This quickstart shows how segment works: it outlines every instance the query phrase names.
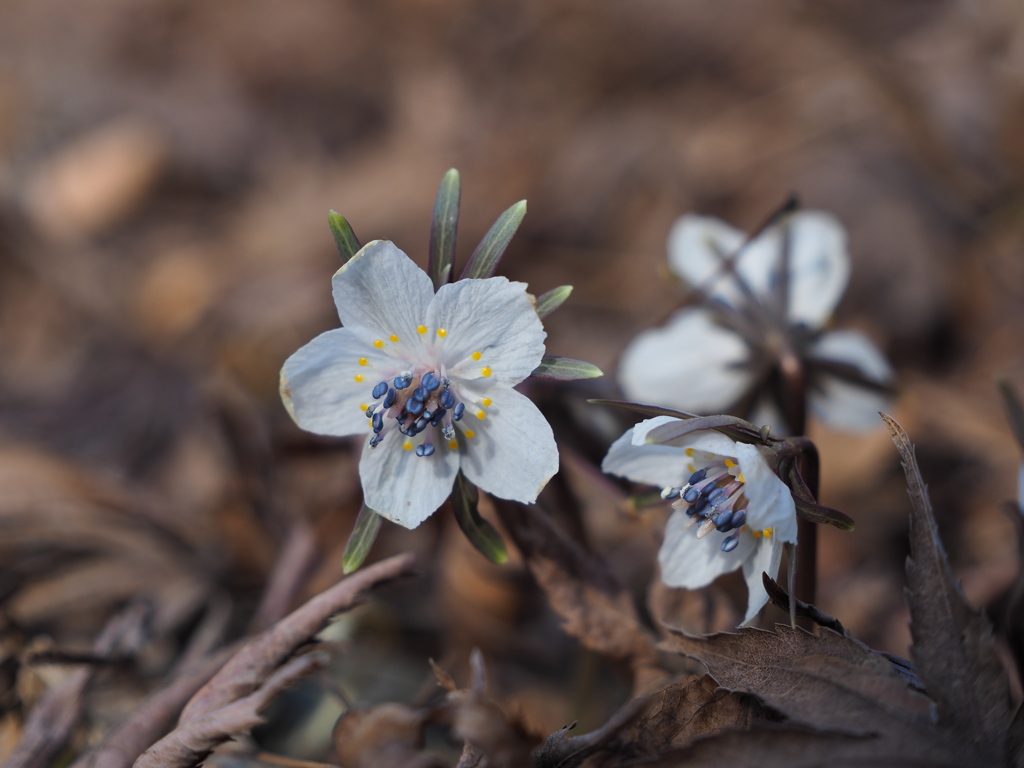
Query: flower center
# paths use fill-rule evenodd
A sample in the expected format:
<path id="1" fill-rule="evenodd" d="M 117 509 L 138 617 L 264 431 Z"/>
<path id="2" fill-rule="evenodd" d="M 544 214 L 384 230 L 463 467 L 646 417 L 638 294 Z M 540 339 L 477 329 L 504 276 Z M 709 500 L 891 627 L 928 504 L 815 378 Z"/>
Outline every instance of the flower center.
<path id="1" fill-rule="evenodd" d="M 673 499 L 673 509 L 686 509 L 686 514 L 691 518 L 690 525 L 697 525 L 696 538 L 702 538 L 715 530 L 724 533 L 731 533 L 722 541 L 721 550 L 728 553 L 739 545 L 738 535 L 745 527 L 749 502 L 743 492 L 745 480 L 735 458 L 686 449 L 691 459 L 690 470 L 692 474 L 683 486 L 666 488 L 661 492 L 664 499 Z M 771 530 L 752 532 L 756 535 L 771 536 Z"/>
<path id="2" fill-rule="evenodd" d="M 370 420 L 374 434 L 369 443 L 372 449 L 382 442 L 387 433 L 394 429 L 409 438 L 415 437 L 432 427 L 440 429 L 441 435 L 452 450 L 458 448 L 453 422 L 461 421 L 467 406 L 456 394 L 449 379 L 432 370 L 417 376 L 411 371 L 403 371 L 390 382 L 381 380 L 372 390 L 371 395 L 375 402 L 367 407 L 365 414 Z M 424 441 L 415 448 L 416 456 L 425 457 L 435 454 L 434 438 L 437 429 L 427 432 Z M 407 442 L 406 447 L 411 450 L 411 442 Z"/>

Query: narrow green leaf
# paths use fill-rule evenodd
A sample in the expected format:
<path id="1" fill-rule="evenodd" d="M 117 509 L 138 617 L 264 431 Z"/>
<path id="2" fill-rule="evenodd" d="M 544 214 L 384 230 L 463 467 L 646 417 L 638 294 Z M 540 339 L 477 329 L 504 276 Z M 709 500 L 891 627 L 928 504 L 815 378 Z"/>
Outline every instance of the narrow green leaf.
<path id="1" fill-rule="evenodd" d="M 597 366 L 586 362 L 568 358 L 549 355 L 544 355 L 540 364 L 532 373 L 533 377 L 564 381 L 571 381 L 596 378 L 604 375 Z"/>
<path id="2" fill-rule="evenodd" d="M 364 505 L 357 516 L 353 530 L 348 540 L 343 555 L 342 562 L 344 574 L 352 573 L 361 566 L 369 552 L 379 532 L 383 518 L 374 511 Z"/>
<path id="3" fill-rule="evenodd" d="M 508 559 L 507 551 L 499 533 L 491 524 L 480 516 L 477 509 L 478 493 L 476 486 L 470 483 L 460 471 L 456 478 L 451 499 L 454 513 L 459 526 L 476 549 L 491 561 L 497 564 L 504 564 Z"/>
<path id="4" fill-rule="evenodd" d="M 545 293 L 538 298 L 536 302 L 536 310 L 539 317 L 544 318 L 558 308 L 568 299 L 573 290 L 573 286 L 569 285 L 564 285 L 553 289 Z"/>
<path id="5" fill-rule="evenodd" d="M 525 215 L 527 207 L 526 201 L 522 200 L 513 205 L 500 215 L 472 254 L 462 274 L 462 279 L 471 278 L 489 278 L 493 275 L 500 260 Z"/>
<path id="6" fill-rule="evenodd" d="M 447 171 L 440 183 L 435 201 L 431 226 L 429 248 L 428 273 L 433 282 L 435 291 L 450 279 L 454 262 L 461 189 L 459 172 L 454 168 Z"/>
<path id="7" fill-rule="evenodd" d="M 336 247 L 343 262 L 347 262 L 361 248 L 361 244 L 347 220 L 338 212 L 331 210 L 328 217 L 330 227 Z"/>

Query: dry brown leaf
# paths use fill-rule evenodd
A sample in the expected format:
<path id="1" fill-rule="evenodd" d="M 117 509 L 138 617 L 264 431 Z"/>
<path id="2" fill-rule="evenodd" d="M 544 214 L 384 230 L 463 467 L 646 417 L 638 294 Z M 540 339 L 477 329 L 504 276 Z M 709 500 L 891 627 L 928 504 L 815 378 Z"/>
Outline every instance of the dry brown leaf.
<path id="1" fill-rule="evenodd" d="M 215 747 L 233 737 L 243 733 L 262 723 L 261 711 L 281 692 L 302 677 L 327 664 L 329 658 L 326 653 L 314 652 L 290 660 L 268 677 L 251 693 L 233 702 L 198 717 L 179 727 L 147 749 L 134 763 L 135 768 L 191 768 L 202 763 Z"/>
<path id="2" fill-rule="evenodd" d="M 907 599 L 912 617 L 911 628 L 914 641 L 911 650 L 917 673 L 929 694 L 937 704 L 940 725 L 951 729 L 980 756 L 986 757 L 991 765 L 1004 763 L 1007 752 L 1007 731 L 1012 717 L 1007 675 L 995 652 L 991 624 L 985 616 L 970 607 L 954 578 L 939 535 L 924 481 L 920 473 L 909 437 L 895 420 L 882 414 L 901 458 L 911 499 L 910 534 L 911 555 L 907 560 Z"/>
<path id="3" fill-rule="evenodd" d="M 403 553 L 371 565 L 344 579 L 334 586 L 314 597 L 239 650 L 206 686 L 197 693 L 183 711 L 179 723 L 185 724 L 209 714 L 255 691 L 271 673 L 301 645 L 307 642 L 324 627 L 331 617 L 354 606 L 362 597 L 364 592 L 380 584 L 403 575 L 411 575 L 414 565 L 414 557 Z"/>
<path id="4" fill-rule="evenodd" d="M 629 661 L 636 672 L 657 666 L 653 635 L 640 622 L 631 596 L 603 564 L 586 554 L 576 543 L 565 536 L 538 507 L 495 500 L 502 521 L 522 553 L 525 562 L 547 595 L 552 607 L 565 621 L 564 629 L 589 648 L 612 657 Z M 644 674 L 638 674 L 637 685 L 641 684 Z"/>
<path id="5" fill-rule="evenodd" d="M 436 759 L 421 753 L 424 745 L 423 729 L 430 712 L 413 709 L 405 705 L 396 703 L 387 703 L 372 707 L 349 711 L 339 719 L 332 735 L 340 763 L 347 768 L 375 768 L 379 766 L 393 766 L 397 768 L 433 768 L 439 764 Z"/>
<path id="6" fill-rule="evenodd" d="M 878 755 L 900 755 L 940 761 L 955 755 L 969 764 L 974 752 L 970 742 L 932 722 L 930 699 L 908 687 L 887 661 L 854 639 L 824 629 L 816 636 L 801 629 L 778 625 L 775 632 L 747 629 L 739 634 L 720 634 L 702 640 L 677 634 L 662 645 L 701 661 L 718 683 L 729 690 L 750 692 L 797 726 L 871 737 Z"/>

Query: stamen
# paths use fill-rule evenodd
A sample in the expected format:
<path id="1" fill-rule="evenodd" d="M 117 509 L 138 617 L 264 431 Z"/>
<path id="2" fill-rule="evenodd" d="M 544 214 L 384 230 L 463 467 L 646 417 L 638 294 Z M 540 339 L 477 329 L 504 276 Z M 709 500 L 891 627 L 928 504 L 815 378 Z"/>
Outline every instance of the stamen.
<path id="1" fill-rule="evenodd" d="M 482 377 L 487 377 L 491 376 L 492 372 L 491 368 L 486 366 L 482 368 L 480 372 Z"/>
<path id="2" fill-rule="evenodd" d="M 387 392 L 389 387 L 387 381 L 381 381 L 373 388 L 372 392 L 372 396 L 375 400 L 380 398 L 384 396 Z"/>
<path id="3" fill-rule="evenodd" d="M 396 343 L 399 341 L 399 337 L 394 334 L 389 335 L 389 339 L 392 343 Z"/>
<path id="4" fill-rule="evenodd" d="M 713 519 L 707 517 L 700 525 L 697 531 L 697 538 L 700 539 L 716 529 L 715 523 Z"/>
<path id="5" fill-rule="evenodd" d="M 418 334 L 423 335 L 427 332 L 427 327 L 424 325 L 418 325 L 416 330 Z"/>
<path id="6" fill-rule="evenodd" d="M 455 436 L 455 432 L 454 427 L 450 424 L 445 424 L 442 429 L 442 433 L 445 439 L 449 441 L 454 440 Z"/>
<path id="7" fill-rule="evenodd" d="M 354 377 L 354 381 L 357 383 L 361 383 L 365 380 L 363 374 L 356 374 Z"/>
<path id="8" fill-rule="evenodd" d="M 433 455 L 435 449 L 433 445 L 429 443 L 424 443 L 416 447 L 416 455 L 420 457 L 427 457 Z"/>
<path id="9" fill-rule="evenodd" d="M 453 410 L 453 417 L 454 421 L 460 421 L 464 415 L 465 407 L 465 402 L 460 402 L 456 404 Z"/>
<path id="10" fill-rule="evenodd" d="M 680 492 L 681 488 L 677 487 L 665 487 L 661 492 L 661 498 L 664 500 L 675 499 L 679 497 Z"/>
<path id="11" fill-rule="evenodd" d="M 412 441 L 408 439 L 404 441 L 403 446 L 403 450 L 412 450 L 413 446 Z"/>
<path id="12" fill-rule="evenodd" d="M 471 354 L 471 358 L 475 361 L 479 361 L 482 357 L 482 353 L 480 351 L 476 351 Z"/>
<path id="13" fill-rule="evenodd" d="M 481 406 L 488 407 L 492 405 L 492 400 L 489 398 L 483 398 L 481 402 Z"/>
<path id="14" fill-rule="evenodd" d="M 364 367 L 368 365 L 368 359 L 364 357 L 360 357 L 358 360 L 359 365 Z"/>
<path id="15" fill-rule="evenodd" d="M 373 346 L 378 349 L 382 348 L 384 344 L 383 340 L 378 339 L 373 342 Z"/>
<path id="16" fill-rule="evenodd" d="M 447 388 L 445 388 L 439 397 L 440 406 L 450 410 L 455 406 L 455 397 L 451 390 Z"/>
<path id="17" fill-rule="evenodd" d="M 721 548 L 722 552 L 731 552 L 738 546 L 739 542 L 738 537 L 734 535 L 725 538 L 722 543 Z"/>
<path id="18" fill-rule="evenodd" d="M 732 528 L 741 528 L 745 524 L 747 517 L 746 511 L 741 509 L 733 514 L 732 523 Z"/>
<path id="19" fill-rule="evenodd" d="M 381 412 L 377 412 L 372 415 L 371 423 L 372 421 L 372 428 L 375 433 L 379 433 L 383 428 L 383 416 Z"/>
<path id="20" fill-rule="evenodd" d="M 484 420 L 486 417 L 487 413 L 482 409 L 477 411 L 476 416 L 479 420 Z"/>
<path id="21" fill-rule="evenodd" d="M 397 398 L 397 390 L 393 388 L 389 388 L 384 396 L 383 405 L 384 409 L 390 409 L 394 404 Z"/>
<path id="22" fill-rule="evenodd" d="M 442 338 L 446 337 L 447 334 L 447 330 L 443 328 L 438 328 L 437 331 L 437 335 Z"/>
<path id="23" fill-rule="evenodd" d="M 424 409 L 424 404 L 422 400 L 416 398 L 415 395 L 406 402 L 406 410 L 411 414 L 416 415 L 421 414 Z"/>

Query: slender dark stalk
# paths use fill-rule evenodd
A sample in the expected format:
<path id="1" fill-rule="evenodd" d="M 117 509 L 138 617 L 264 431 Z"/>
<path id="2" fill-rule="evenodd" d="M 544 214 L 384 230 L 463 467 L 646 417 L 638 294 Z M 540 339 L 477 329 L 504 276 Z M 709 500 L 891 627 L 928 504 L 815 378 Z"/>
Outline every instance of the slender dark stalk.
<path id="1" fill-rule="evenodd" d="M 791 351 L 787 351 L 780 359 L 780 371 L 783 384 L 783 404 L 785 417 L 791 436 L 802 436 L 806 434 L 807 403 L 807 388 L 806 371 L 798 356 Z M 817 549 L 817 526 L 810 521 L 798 516 L 798 558 L 796 578 L 796 598 L 809 605 L 814 605 L 816 595 Z M 800 461 L 799 470 L 813 495 L 817 499 L 819 487 L 819 468 L 816 450 L 804 454 Z"/>

